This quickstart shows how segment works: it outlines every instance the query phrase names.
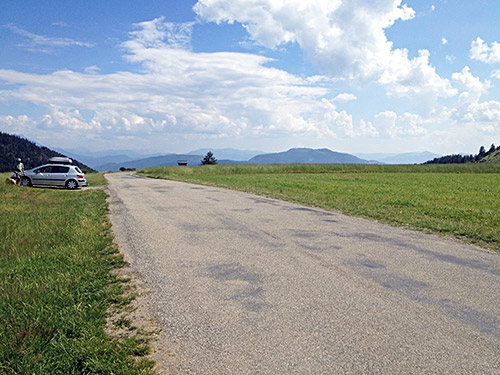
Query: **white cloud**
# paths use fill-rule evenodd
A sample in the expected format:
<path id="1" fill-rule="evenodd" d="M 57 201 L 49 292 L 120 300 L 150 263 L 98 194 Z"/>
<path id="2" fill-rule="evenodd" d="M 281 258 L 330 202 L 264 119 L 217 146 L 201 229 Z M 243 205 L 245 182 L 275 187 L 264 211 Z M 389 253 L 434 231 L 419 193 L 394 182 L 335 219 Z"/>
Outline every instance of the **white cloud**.
<path id="1" fill-rule="evenodd" d="M 452 74 L 452 79 L 456 81 L 461 87 L 462 91 L 459 96 L 458 101 L 452 111 L 453 118 L 462 123 L 472 123 L 479 129 L 485 132 L 492 133 L 499 130 L 500 114 L 500 101 L 490 101 L 480 102 L 481 96 L 487 93 L 491 85 L 489 81 L 482 82 L 479 78 L 474 76 L 470 71 L 470 67 L 466 67 L 461 72 Z"/>
<path id="2" fill-rule="evenodd" d="M 378 20 L 383 49 L 360 45 L 375 59 L 356 61 L 356 51 L 338 51 L 325 39 L 325 49 L 333 53 L 333 57 L 358 66 L 340 68 L 344 78 L 356 78 L 359 84 L 372 74 L 372 82 L 383 85 L 393 98 L 412 97 L 419 105 L 410 112 L 377 109 L 378 115 L 353 120 L 353 115 L 337 108 L 336 104 L 359 99 L 330 70 L 323 75 L 303 77 L 270 67 L 273 60 L 263 55 L 230 52 L 192 53 L 190 42 L 195 25 L 191 23 L 175 24 L 164 22 L 163 18 L 137 24 L 129 39 L 122 44 L 125 61 L 140 66 L 140 74 L 123 71 L 110 74 L 102 74 L 97 66 L 91 65 L 81 73 L 63 70 L 44 75 L 23 73 L 12 70 L 0 70 L 0 83 L 5 84 L 0 92 L 1 103 L 25 102 L 46 112 L 38 118 L 23 116 L 0 116 L 0 130 L 37 135 L 36 141 L 59 139 L 60 144 L 83 137 L 96 143 L 111 140 L 115 143 L 121 141 L 158 149 L 166 139 L 185 139 L 257 138 L 319 140 L 324 144 L 333 139 L 349 142 L 374 139 L 383 143 L 386 136 L 398 140 L 398 144 L 426 141 L 433 136 L 432 126 L 452 126 L 456 129 L 474 124 L 477 133 L 499 131 L 500 105 L 495 101 L 480 102 L 481 98 L 488 90 L 490 83 L 472 75 L 468 67 L 453 75 L 451 81 L 441 79 L 430 64 L 428 50 L 420 51 L 418 56 L 409 59 L 407 50 L 393 48 L 385 38 L 383 25 L 392 24 L 385 7 L 389 2 L 395 6 L 393 18 L 400 12 L 411 12 L 398 7 L 399 1 L 380 1 L 380 13 L 386 15 Z M 320 5 L 335 12 L 342 2 L 292 3 L 309 13 Z M 438 98 L 459 93 L 456 100 L 447 102 L 448 108 L 437 106 Z M 293 38 L 313 35 L 304 30 L 293 30 Z M 342 92 L 332 99 L 332 92 Z M 364 8 L 377 8 L 371 3 Z M 327 57 L 320 54 L 317 61 Z M 373 24 L 366 29 L 375 30 Z"/>
<path id="3" fill-rule="evenodd" d="M 419 126 L 426 122 L 416 114 L 406 113 L 399 115 L 392 111 L 385 111 L 375 115 L 375 126 L 381 134 L 386 134 L 392 138 L 411 137 L 420 137 L 429 134 L 425 127 Z"/>
<path id="4" fill-rule="evenodd" d="M 164 16 L 150 21 L 142 22 L 133 25 L 140 30 L 130 32 L 131 40 L 123 45 L 128 48 L 134 49 L 132 43 L 138 43 L 145 47 L 154 47 L 158 48 L 168 46 L 169 48 L 180 49 L 190 49 L 191 45 L 191 38 L 195 22 L 190 22 L 182 23 L 164 22 Z"/>
<path id="5" fill-rule="evenodd" d="M 93 66 L 89 66 L 84 69 L 85 73 L 93 74 L 97 74 L 100 70 L 100 68 L 95 65 L 91 65 Z"/>
<path id="6" fill-rule="evenodd" d="M 473 76 L 468 66 L 465 66 L 461 72 L 457 73 L 453 73 L 452 79 L 458 82 L 465 90 L 459 95 L 459 104 L 467 104 L 474 103 L 478 102 L 481 96 L 486 93 L 490 85 L 489 81 L 482 82 L 478 77 Z"/>
<path id="7" fill-rule="evenodd" d="M 482 40 L 479 36 L 476 40 L 471 43 L 470 53 L 470 57 L 475 60 L 478 60 L 485 63 L 491 64 L 500 63 L 500 43 L 496 42 L 496 41 L 492 43 L 491 47 Z"/>
<path id="8" fill-rule="evenodd" d="M 348 79 L 364 84 L 376 82 L 385 85 L 390 94 L 398 96 L 448 97 L 456 94 L 448 80 L 441 78 L 429 63 L 427 51 L 420 51 L 419 56 L 412 58 L 408 58 L 408 51 L 403 49 L 393 49 L 393 43 L 387 40 L 384 30 L 391 26 L 398 20 L 409 20 L 415 16 L 415 11 L 399 0 L 381 0 L 376 2 L 369 0 L 350 1 L 344 0 L 328 1 L 322 0 L 277 2 L 272 0 L 199 0 L 194 9 L 202 20 L 216 22 L 240 22 L 246 29 L 251 37 L 256 43 L 272 48 L 289 43 L 298 43 L 309 60 L 327 74 L 337 78 Z"/>
<path id="9" fill-rule="evenodd" d="M 356 100 L 358 98 L 353 94 L 348 93 L 344 93 L 336 96 L 333 100 L 336 101 L 344 102 Z"/>
<path id="10" fill-rule="evenodd" d="M 53 51 L 58 48 L 64 48 L 74 46 L 93 48 L 93 44 L 88 42 L 83 42 L 71 39 L 72 38 L 63 38 L 51 37 L 40 35 L 35 34 L 13 24 L 9 24 L 4 26 L 15 33 L 24 37 L 28 40 L 23 46 L 31 50 L 36 50 L 34 51 L 49 53 Z"/>
<path id="11" fill-rule="evenodd" d="M 296 134 L 333 137 L 346 135 L 351 136 L 370 131 L 369 125 L 353 126 L 351 116 L 344 111 L 338 112 L 333 104 L 326 105 L 322 99 L 330 93 L 323 85 L 325 79 L 321 77 L 302 78 L 278 69 L 264 66 L 272 60 L 260 55 L 227 52 L 213 53 L 194 53 L 190 51 L 189 41 L 192 25 L 164 23 L 162 18 L 135 25 L 139 29 L 130 34 L 130 39 L 122 44 L 126 52 L 125 59 L 144 68 L 141 74 L 126 72 L 99 74 L 98 67 L 90 66 L 82 73 L 65 70 L 46 75 L 30 74 L 0 69 L 0 80 L 15 87 L 2 92 L 3 99 L 28 102 L 46 109 L 46 114 L 36 122 L 36 128 L 67 131 L 83 134 L 148 137 L 152 134 L 171 134 L 184 135 L 201 134 L 217 137 L 229 137 L 259 134 L 264 135 Z M 343 99 L 353 99 L 347 95 Z"/>
<path id="12" fill-rule="evenodd" d="M 441 44 L 444 45 L 445 45 L 449 42 L 448 41 L 447 39 L 443 37 L 441 40 Z"/>

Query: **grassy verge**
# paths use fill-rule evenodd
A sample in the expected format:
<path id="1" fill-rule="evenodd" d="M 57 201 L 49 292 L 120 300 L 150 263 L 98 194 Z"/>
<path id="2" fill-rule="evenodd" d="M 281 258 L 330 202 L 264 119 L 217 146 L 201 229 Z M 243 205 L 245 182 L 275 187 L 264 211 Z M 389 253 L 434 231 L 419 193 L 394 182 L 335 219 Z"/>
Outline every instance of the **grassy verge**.
<path id="1" fill-rule="evenodd" d="M 104 331 L 108 308 L 125 304 L 127 299 L 123 296 L 123 281 L 112 275 L 111 270 L 125 264 L 113 246 L 107 214 L 106 193 L 100 190 L 74 192 L 58 189 L 39 189 L 25 188 L 3 184 L 6 174 L 0 177 L 0 374 L 92 374 L 96 373 L 117 374 L 145 374 L 152 373 L 150 362 L 136 357 L 146 353 L 148 347 L 145 341 L 134 337 L 110 338 Z"/>
<path id="2" fill-rule="evenodd" d="M 104 177 L 104 173 L 86 173 L 85 176 L 89 187 L 105 186 L 107 185 L 107 181 Z"/>
<path id="3" fill-rule="evenodd" d="M 491 164 L 467 164 L 463 165 L 405 165 L 401 166 L 383 165 L 284 165 L 258 166 L 254 165 L 186 167 L 164 167 L 148 168 L 138 172 L 142 175 L 224 187 L 235 189 L 331 210 L 336 210 L 349 214 L 375 219 L 383 222 L 452 235 L 498 251 L 500 247 L 500 166 Z"/>

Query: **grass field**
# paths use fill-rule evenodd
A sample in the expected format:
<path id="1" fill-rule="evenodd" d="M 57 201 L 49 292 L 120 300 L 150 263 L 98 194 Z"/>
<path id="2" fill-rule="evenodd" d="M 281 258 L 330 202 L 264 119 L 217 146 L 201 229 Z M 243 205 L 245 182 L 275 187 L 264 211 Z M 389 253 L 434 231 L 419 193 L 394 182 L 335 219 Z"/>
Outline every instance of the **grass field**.
<path id="1" fill-rule="evenodd" d="M 163 178 L 223 187 L 249 192 L 298 203 L 373 219 L 392 224 L 455 236 L 491 249 L 500 251 L 500 166 L 493 164 L 466 164 L 462 165 L 245 165 L 225 165 L 190 167 L 163 167 L 147 168 L 137 173 L 154 178 Z"/>
<path id="2" fill-rule="evenodd" d="M 0 174 L 0 195 L 0 374 L 145 374 L 152 373 L 150 362 L 136 356 L 146 354 L 148 350 L 147 342 L 131 335 L 118 339 L 109 337 L 105 332 L 106 318 L 111 307 L 118 307 L 126 304 L 126 298 L 122 293 L 126 284 L 109 271 L 124 264 L 113 245 L 107 213 L 106 194 L 103 190 L 71 191 L 60 189 L 19 187 L 2 183 L 9 174 Z M 88 174 L 88 179 L 91 186 L 105 183 L 101 174 Z"/>

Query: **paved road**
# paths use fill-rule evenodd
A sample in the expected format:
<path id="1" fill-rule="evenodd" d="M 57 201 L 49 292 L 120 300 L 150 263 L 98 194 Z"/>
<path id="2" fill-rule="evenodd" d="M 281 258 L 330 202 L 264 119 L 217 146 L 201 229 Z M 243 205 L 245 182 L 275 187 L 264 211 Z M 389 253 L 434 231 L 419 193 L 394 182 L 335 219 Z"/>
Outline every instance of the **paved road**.
<path id="1" fill-rule="evenodd" d="M 172 374 L 492 374 L 500 375 L 500 255 L 435 236 L 392 227 L 369 221 L 243 193 L 176 182 L 141 178 L 130 174 L 109 174 L 112 220 L 119 244 L 128 255 L 132 267 L 151 290 L 148 300 L 150 310 L 162 329 L 161 342 L 170 354 L 164 356 Z"/>

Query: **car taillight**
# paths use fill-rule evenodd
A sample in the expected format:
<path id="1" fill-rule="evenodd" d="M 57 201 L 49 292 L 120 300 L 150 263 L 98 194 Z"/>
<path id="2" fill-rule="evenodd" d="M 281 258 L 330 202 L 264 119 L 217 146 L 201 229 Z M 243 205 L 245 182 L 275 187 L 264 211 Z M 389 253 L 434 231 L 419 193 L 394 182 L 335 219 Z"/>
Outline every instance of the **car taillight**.
<path id="1" fill-rule="evenodd" d="M 83 179 L 84 176 L 80 174 L 76 174 L 77 178 L 82 179 Z"/>

